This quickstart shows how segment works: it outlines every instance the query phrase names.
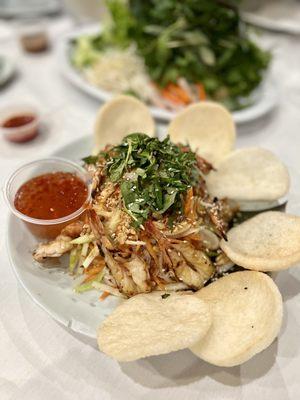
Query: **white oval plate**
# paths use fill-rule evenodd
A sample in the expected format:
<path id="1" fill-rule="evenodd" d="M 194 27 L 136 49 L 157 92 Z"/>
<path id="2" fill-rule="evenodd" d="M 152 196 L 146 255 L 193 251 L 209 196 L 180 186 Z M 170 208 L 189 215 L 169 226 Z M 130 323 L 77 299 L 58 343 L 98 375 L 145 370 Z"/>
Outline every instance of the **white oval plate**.
<path id="1" fill-rule="evenodd" d="M 67 257 L 61 260 L 61 266 L 60 268 L 46 268 L 35 262 L 32 257 L 32 252 L 37 242 L 36 238 L 31 235 L 22 222 L 11 215 L 8 222 L 7 239 L 7 249 L 13 270 L 19 282 L 37 305 L 38 305 L 57 321 L 74 331 L 95 339 L 97 328 L 107 315 L 120 303 L 120 299 L 110 296 L 102 302 L 98 300 L 101 292 L 97 291 L 93 291 L 80 294 L 75 294 L 73 290 L 74 281 L 61 267 L 66 266 L 68 263 Z M 69 144 L 53 154 L 55 156 L 67 158 L 77 162 L 83 157 L 89 154 L 92 147 L 92 137 L 84 137 Z M 290 168 L 291 178 L 291 188 L 288 198 L 287 211 L 300 216 L 300 180 L 298 172 Z"/>
<path id="2" fill-rule="evenodd" d="M 275 0 L 271 1 L 260 1 L 257 7 L 253 8 L 252 0 L 250 3 L 250 7 L 245 4 L 243 8 L 242 17 L 245 22 L 258 27 L 275 32 L 282 32 L 296 35 L 300 35 L 300 26 L 299 22 L 300 14 L 300 5 L 298 0 L 288 0 L 284 1 L 280 0 Z"/>
<path id="3" fill-rule="evenodd" d="M 28 0 L 25 2 L 21 0 L 8 1 L 1 2 L 0 15 L 1 18 L 19 18 L 23 17 L 44 15 L 57 13 L 61 10 L 62 6 L 60 0 L 49 0 L 45 1 L 39 0 Z"/>
<path id="4" fill-rule="evenodd" d="M 60 40 L 56 48 L 57 62 L 62 73 L 66 79 L 67 79 L 75 86 L 91 96 L 101 101 L 106 101 L 110 99 L 114 96 L 113 94 L 89 83 L 71 63 L 70 61 L 71 41 L 82 35 L 89 34 L 95 34 L 100 31 L 99 25 L 92 25 L 83 28 L 79 28 L 69 33 Z M 277 105 L 279 98 L 278 89 L 274 79 L 270 76 L 266 76 L 265 80 L 263 83 L 251 96 L 253 103 L 252 105 L 242 110 L 233 112 L 234 121 L 238 124 L 249 122 L 257 119 L 268 113 Z M 175 115 L 175 113 L 156 107 L 149 107 L 151 114 L 156 118 L 165 121 L 170 121 Z"/>
<path id="5" fill-rule="evenodd" d="M 30 234 L 22 222 L 13 216 L 10 216 L 8 224 L 7 237 L 7 248 L 12 267 L 18 280 L 26 291 L 34 301 L 52 317 L 60 323 L 74 331 L 96 339 L 96 330 L 99 325 L 104 319 L 116 306 L 121 301 L 112 295 L 102 302 L 98 300 L 101 292 L 97 291 L 93 291 L 82 294 L 77 294 L 73 292 L 74 280 L 69 275 L 60 268 L 55 267 L 46 268 L 41 266 L 32 259 L 32 252 L 37 242 L 36 238 Z M 92 137 L 86 137 L 70 144 L 54 154 L 58 156 L 78 161 L 83 157 L 89 154 L 92 147 Z M 67 266 L 68 262 L 67 257 L 61 261 L 61 266 Z"/>

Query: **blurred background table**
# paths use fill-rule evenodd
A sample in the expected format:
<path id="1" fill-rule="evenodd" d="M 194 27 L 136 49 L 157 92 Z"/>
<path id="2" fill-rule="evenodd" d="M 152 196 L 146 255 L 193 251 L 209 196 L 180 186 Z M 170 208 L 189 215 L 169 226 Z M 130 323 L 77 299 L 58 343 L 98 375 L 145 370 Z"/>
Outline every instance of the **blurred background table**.
<path id="1" fill-rule="evenodd" d="M 300 349 L 299 345 L 300 329 L 300 317 L 289 310 L 287 326 L 285 321 L 281 339 L 264 352 L 265 357 L 255 358 L 241 367 L 226 369 L 216 368 L 198 360 L 187 351 L 128 364 L 119 364 L 97 352 L 95 343 L 70 332 L 56 323 L 43 311 L 35 305 L 18 285 L 10 267 L 5 245 L 8 212 L 1 197 L 0 232 L 1 270 L 0 291 L 0 352 L 1 356 L 0 399 L 28 400 L 77 399 L 183 399 L 247 399 L 297 400 L 300 395 Z M 93 120 L 100 104 L 74 88 L 61 76 L 55 55 L 55 45 L 63 34 L 74 27 L 74 20 L 63 14 L 45 20 L 52 46 L 48 52 L 37 54 L 24 53 L 20 48 L 16 36 L 16 23 L 12 20 L 0 20 L 0 53 L 8 56 L 16 62 L 17 78 L 0 90 L 0 108 L 8 103 L 29 101 L 37 105 L 42 111 L 45 125 L 40 136 L 35 140 L 22 145 L 10 144 L 0 137 L 0 186 L 2 187 L 8 175 L 19 165 L 32 159 L 49 155 L 57 149 L 75 139 L 92 133 Z M 260 40 L 265 44 L 272 47 L 274 53 L 273 72 L 280 85 L 280 104 L 271 114 L 249 125 L 238 126 L 237 147 L 258 145 L 272 150 L 294 171 L 300 171 L 300 133 L 300 41 L 298 36 L 264 32 Z M 278 277 L 278 283 L 286 300 L 284 308 L 289 309 L 289 300 L 300 292 L 300 274 L 295 270 Z"/>

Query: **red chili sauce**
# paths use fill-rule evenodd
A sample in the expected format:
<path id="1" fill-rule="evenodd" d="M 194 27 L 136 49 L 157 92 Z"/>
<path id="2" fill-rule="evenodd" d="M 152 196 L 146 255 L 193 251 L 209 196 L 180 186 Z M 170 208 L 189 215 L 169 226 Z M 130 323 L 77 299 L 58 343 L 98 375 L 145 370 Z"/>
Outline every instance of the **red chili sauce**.
<path id="1" fill-rule="evenodd" d="M 5 128 L 15 128 L 23 126 L 32 122 L 35 118 L 35 116 L 33 115 L 17 115 L 19 116 L 14 116 L 8 119 L 4 122 L 2 126 Z"/>
<path id="2" fill-rule="evenodd" d="M 36 177 L 24 183 L 18 190 L 15 196 L 14 203 L 16 209 L 26 215 L 33 218 L 47 220 L 60 218 L 71 214 L 80 208 L 87 201 L 88 189 L 85 183 L 74 174 L 65 172 L 56 172 L 54 173 L 47 173 Z"/>
<path id="3" fill-rule="evenodd" d="M 17 115 L 12 116 L 6 120 L 2 123 L 2 127 L 5 129 L 4 136 L 6 139 L 12 142 L 21 143 L 29 141 L 35 138 L 39 132 L 38 128 L 37 119 L 36 115 L 32 114 L 23 114 Z"/>

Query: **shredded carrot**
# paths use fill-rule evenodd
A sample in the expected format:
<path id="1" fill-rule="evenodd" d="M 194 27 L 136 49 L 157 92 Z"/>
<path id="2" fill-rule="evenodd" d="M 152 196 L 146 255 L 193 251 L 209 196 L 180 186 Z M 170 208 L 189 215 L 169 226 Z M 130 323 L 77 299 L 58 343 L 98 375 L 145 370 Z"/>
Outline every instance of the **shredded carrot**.
<path id="1" fill-rule="evenodd" d="M 206 100 L 206 92 L 204 87 L 202 83 L 196 83 L 195 85 L 196 87 L 199 100 L 202 101 Z"/>
<path id="2" fill-rule="evenodd" d="M 172 263 L 167 253 L 167 250 L 170 245 L 170 242 L 168 238 L 162 233 L 160 231 L 155 225 L 152 221 L 148 220 L 145 224 L 145 228 L 150 234 L 150 235 L 154 237 L 157 242 L 158 245 L 162 255 L 165 264 L 171 268 L 172 268 Z"/>
<path id="3" fill-rule="evenodd" d="M 195 219 L 194 204 L 193 187 L 189 188 L 187 192 L 186 199 L 184 207 L 184 213 L 187 218 L 193 221 Z"/>
<path id="4" fill-rule="evenodd" d="M 100 301 L 104 301 L 110 294 L 110 293 L 105 291 L 104 293 L 103 291 L 103 293 L 99 298 Z"/>
<path id="5" fill-rule="evenodd" d="M 89 275 L 86 277 L 82 283 L 85 283 L 95 280 L 98 275 L 98 273 L 94 273 L 96 274 Z"/>
<path id="6" fill-rule="evenodd" d="M 170 92 L 165 88 L 166 89 L 162 89 L 161 92 L 162 97 L 174 104 L 177 105 L 185 105 L 185 102 L 183 101 L 177 96 Z"/>
<path id="7" fill-rule="evenodd" d="M 98 256 L 99 257 L 96 257 L 90 265 L 91 266 L 87 267 L 85 271 L 88 272 L 96 268 L 101 268 L 99 267 L 103 268 L 105 265 L 105 261 L 102 257 Z"/>
<path id="8" fill-rule="evenodd" d="M 89 269 L 88 268 L 85 270 L 85 274 L 89 276 L 97 274 L 101 272 L 104 268 L 105 264 L 102 265 L 96 266 L 95 266 Z"/>
<path id="9" fill-rule="evenodd" d="M 146 248 L 151 256 L 154 259 L 156 266 L 158 262 L 157 258 L 157 255 L 151 243 L 150 244 L 150 240 L 146 239 L 144 240 L 146 244 Z"/>
<path id="10" fill-rule="evenodd" d="M 189 104 L 191 101 L 190 95 L 188 94 L 186 90 L 185 90 L 180 86 L 173 83 L 171 83 L 166 86 L 167 90 L 172 94 L 173 94 L 182 100 L 185 104 Z"/>
<path id="11" fill-rule="evenodd" d="M 129 252 L 130 250 L 128 247 L 128 245 L 122 244 L 121 243 L 118 247 L 118 250 L 123 253 Z"/>

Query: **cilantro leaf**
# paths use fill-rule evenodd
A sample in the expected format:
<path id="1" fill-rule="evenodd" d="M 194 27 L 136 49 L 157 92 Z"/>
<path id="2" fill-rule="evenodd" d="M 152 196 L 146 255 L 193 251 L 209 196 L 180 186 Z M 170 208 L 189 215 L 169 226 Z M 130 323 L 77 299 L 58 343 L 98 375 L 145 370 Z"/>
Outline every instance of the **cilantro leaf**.
<path id="1" fill-rule="evenodd" d="M 120 145 L 111 148 L 108 152 L 103 154 L 107 161 L 106 168 L 106 172 L 111 181 L 120 184 L 121 192 L 125 211 L 131 216 L 135 227 L 141 226 L 152 214 L 161 215 L 175 213 L 182 209 L 182 195 L 187 191 L 189 187 L 198 185 L 200 180 L 202 179 L 197 164 L 196 155 L 186 146 L 184 147 L 173 144 L 168 137 L 162 141 L 156 138 L 151 138 L 144 134 L 140 133 L 134 133 L 125 137 Z"/>
<path id="2" fill-rule="evenodd" d="M 96 164 L 96 163 L 98 160 L 98 156 L 94 156 L 90 155 L 91 156 L 88 156 L 84 158 L 82 158 L 82 160 L 84 163 L 89 165 L 90 164 Z"/>

